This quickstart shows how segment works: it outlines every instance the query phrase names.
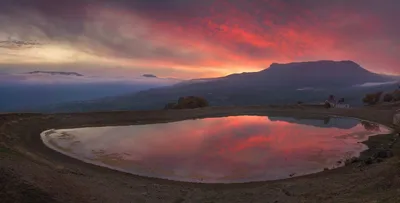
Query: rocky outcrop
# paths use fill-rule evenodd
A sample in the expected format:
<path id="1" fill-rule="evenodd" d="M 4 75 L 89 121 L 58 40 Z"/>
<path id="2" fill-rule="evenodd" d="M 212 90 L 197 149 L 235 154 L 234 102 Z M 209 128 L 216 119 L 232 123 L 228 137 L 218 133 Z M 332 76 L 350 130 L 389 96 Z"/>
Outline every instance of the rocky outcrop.
<path id="1" fill-rule="evenodd" d="M 166 105 L 165 105 L 164 109 L 188 109 L 201 108 L 209 106 L 209 104 L 207 100 L 203 98 L 194 96 L 189 96 L 187 97 L 180 97 L 177 102 L 178 103 L 169 103 Z"/>

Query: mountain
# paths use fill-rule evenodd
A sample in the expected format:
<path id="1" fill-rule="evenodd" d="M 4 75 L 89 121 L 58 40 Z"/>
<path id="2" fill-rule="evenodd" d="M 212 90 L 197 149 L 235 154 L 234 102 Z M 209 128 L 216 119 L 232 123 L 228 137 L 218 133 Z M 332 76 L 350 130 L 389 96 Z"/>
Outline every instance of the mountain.
<path id="1" fill-rule="evenodd" d="M 68 72 L 52 71 L 33 71 L 31 72 L 26 73 L 29 74 L 42 74 L 57 75 L 75 76 L 82 76 L 84 75 L 74 72 Z"/>
<path id="2" fill-rule="evenodd" d="M 185 81 L 172 86 L 152 89 L 133 94 L 129 94 L 117 97 L 108 98 L 86 102 L 71 103 L 52 108 L 50 111 L 84 111 L 117 110 L 161 109 L 167 103 L 173 101 L 182 96 L 194 95 L 204 97 L 209 101 L 211 106 L 234 105 L 246 105 L 279 104 L 294 103 L 298 101 L 307 102 L 320 102 L 325 100 L 330 94 L 334 94 L 338 97 L 344 97 L 346 102 L 352 105 L 361 105 L 361 98 L 367 93 L 373 91 L 382 91 L 389 90 L 396 87 L 396 84 L 387 82 L 393 82 L 393 79 L 368 71 L 356 63 L 351 61 L 316 61 L 312 62 L 300 62 L 284 64 L 280 64 L 274 63 L 267 69 L 257 72 L 234 74 L 219 78 Z M 383 85 L 362 87 L 362 84 L 385 84 Z"/>
<path id="3" fill-rule="evenodd" d="M 226 84 L 251 87 L 257 87 L 262 86 L 286 88 L 302 88 L 306 87 L 317 88 L 331 88 L 346 87 L 354 85 L 361 84 L 368 82 L 387 82 L 388 79 L 380 75 L 367 71 L 353 61 L 315 61 L 313 62 L 300 62 L 285 64 L 280 64 L 274 63 L 268 68 L 259 72 L 236 74 L 230 75 L 224 78 L 223 79 Z M 249 83 L 242 83 L 244 82 L 251 82 Z"/>

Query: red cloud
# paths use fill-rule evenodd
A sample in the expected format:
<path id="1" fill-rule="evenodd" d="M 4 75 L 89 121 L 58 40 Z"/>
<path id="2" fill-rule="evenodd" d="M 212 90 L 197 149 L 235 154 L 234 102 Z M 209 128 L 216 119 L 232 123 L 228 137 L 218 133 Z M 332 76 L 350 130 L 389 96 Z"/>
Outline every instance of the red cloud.
<path id="1" fill-rule="evenodd" d="M 13 22 L 0 25 L 1 30 L 10 30 L 19 36 L 29 32 L 31 26 L 43 34 L 38 36 L 55 43 L 65 43 L 65 41 L 79 49 L 104 57 L 115 59 L 117 63 L 122 63 L 132 67 L 148 67 L 185 70 L 184 73 L 208 76 L 221 75 L 239 71 L 253 71 L 265 68 L 272 62 L 284 62 L 327 59 L 336 60 L 354 60 L 370 70 L 399 73 L 400 58 L 398 58 L 400 29 L 397 25 L 399 2 L 389 0 L 384 2 L 372 1 L 350 1 L 306 0 L 302 1 L 292 0 L 283 1 L 277 0 L 263 0 L 246 1 L 242 0 L 192 1 L 121 1 L 111 4 L 101 0 L 94 4 L 83 1 L 72 0 L 66 4 L 68 11 L 77 10 L 76 15 L 58 10 L 55 6 L 50 13 L 47 8 L 53 8 L 47 0 L 42 0 L 36 5 L 32 3 L 25 5 L 30 14 L 38 17 L 20 20 L 23 17 L 13 18 Z M 1 9 L 17 8 L 4 5 Z"/>

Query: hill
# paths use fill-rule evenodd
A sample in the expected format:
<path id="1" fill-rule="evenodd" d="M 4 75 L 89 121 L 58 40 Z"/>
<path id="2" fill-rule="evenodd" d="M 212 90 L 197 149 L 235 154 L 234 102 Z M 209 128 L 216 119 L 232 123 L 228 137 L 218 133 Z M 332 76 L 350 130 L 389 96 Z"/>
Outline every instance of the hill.
<path id="1" fill-rule="evenodd" d="M 267 69 L 257 72 L 234 74 L 219 78 L 215 78 L 203 80 L 186 81 L 172 86 L 152 89 L 133 94 L 129 94 L 117 97 L 111 97 L 98 100 L 86 101 L 71 103 L 59 106 L 54 106 L 49 110 L 53 112 L 78 111 L 121 110 L 161 109 L 168 103 L 182 96 L 188 96 L 193 95 L 202 97 L 208 100 L 211 106 L 236 105 L 250 105 L 294 103 L 298 101 L 309 102 L 314 102 L 323 101 L 329 94 L 334 94 L 340 97 L 345 97 L 347 102 L 353 105 L 360 105 L 362 96 L 371 91 L 383 90 L 394 88 L 396 86 L 391 78 L 370 72 L 354 62 L 350 61 L 316 61 L 312 62 L 300 62 L 284 64 L 280 64 L 274 63 Z M 376 85 L 362 86 L 365 84 L 374 84 Z"/>
<path id="2" fill-rule="evenodd" d="M 98 99 L 111 96 L 115 96 L 129 94 L 153 88 L 171 85 L 178 83 L 180 81 L 173 79 L 139 76 L 141 77 L 131 77 L 119 78 L 105 77 L 85 76 L 81 74 L 73 72 L 43 71 L 34 71 L 29 73 L 9 74 L 0 74 L 0 108 L 0 112 L 18 112 L 42 110 L 48 110 L 51 105 L 56 106 L 63 103 Z"/>

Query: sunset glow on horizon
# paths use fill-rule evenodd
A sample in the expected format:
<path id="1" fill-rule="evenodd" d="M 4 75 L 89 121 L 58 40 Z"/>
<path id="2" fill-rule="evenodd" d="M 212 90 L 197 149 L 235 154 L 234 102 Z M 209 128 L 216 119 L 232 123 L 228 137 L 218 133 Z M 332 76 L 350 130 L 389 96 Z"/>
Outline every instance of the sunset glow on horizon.
<path id="1" fill-rule="evenodd" d="M 364 1 L 292 0 L 256 0 L 252 1 L 236 0 L 205 0 L 201 1 L 189 0 L 166 0 L 110 1 L 74 0 L 58 2 L 47 0 L 30 1 L 26 0 L 8 0 L 0 2 L 0 72 L 19 72 L 46 69 L 86 72 L 108 75 L 118 75 L 150 73 L 163 77 L 186 78 L 216 77 L 238 72 L 258 71 L 266 68 L 273 62 L 284 63 L 299 61 L 330 60 L 352 60 L 374 73 L 400 74 L 400 28 L 396 22 L 399 17 L 400 2 L 394 0 L 378 1 L 368 0 Z"/>

